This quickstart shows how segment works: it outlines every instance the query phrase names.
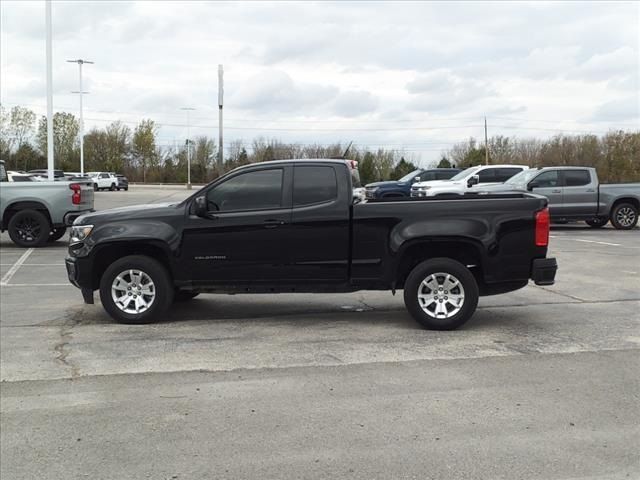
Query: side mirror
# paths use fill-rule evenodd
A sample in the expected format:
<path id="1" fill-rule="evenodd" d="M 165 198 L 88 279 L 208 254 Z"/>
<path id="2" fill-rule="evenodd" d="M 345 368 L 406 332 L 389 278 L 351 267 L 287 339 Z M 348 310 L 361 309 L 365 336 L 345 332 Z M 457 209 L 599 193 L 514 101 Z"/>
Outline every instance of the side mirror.
<path id="1" fill-rule="evenodd" d="M 415 176 L 417 177 L 414 177 L 413 183 L 417 183 L 421 181 L 421 177 L 419 176 Z"/>
<path id="2" fill-rule="evenodd" d="M 194 204 L 195 210 L 195 214 L 200 217 L 206 217 L 207 215 L 207 204 L 206 197 L 203 195 L 195 198 Z"/>
<path id="3" fill-rule="evenodd" d="M 477 175 L 473 175 L 468 181 L 467 183 L 468 187 L 472 187 L 473 185 L 477 185 L 479 182 L 479 176 Z"/>
<path id="4" fill-rule="evenodd" d="M 539 188 L 539 184 L 537 182 L 533 181 L 528 184 L 527 189 L 528 191 L 532 191 L 535 188 Z"/>

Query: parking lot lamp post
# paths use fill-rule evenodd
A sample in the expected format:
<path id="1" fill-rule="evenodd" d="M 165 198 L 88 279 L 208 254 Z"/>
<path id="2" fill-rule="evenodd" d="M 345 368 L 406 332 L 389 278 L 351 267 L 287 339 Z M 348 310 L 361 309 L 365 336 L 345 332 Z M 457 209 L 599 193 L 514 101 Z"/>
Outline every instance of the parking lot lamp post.
<path id="1" fill-rule="evenodd" d="M 72 63 L 77 63 L 79 67 L 79 91 L 74 91 L 71 93 L 77 93 L 79 96 L 79 105 L 80 127 L 80 172 L 82 176 L 84 173 L 84 151 L 83 147 L 84 141 L 84 132 L 83 109 L 83 95 L 87 93 L 83 91 L 82 84 L 83 84 L 82 69 L 83 64 L 93 64 L 94 62 L 81 59 L 75 60 L 67 60 L 67 62 Z"/>

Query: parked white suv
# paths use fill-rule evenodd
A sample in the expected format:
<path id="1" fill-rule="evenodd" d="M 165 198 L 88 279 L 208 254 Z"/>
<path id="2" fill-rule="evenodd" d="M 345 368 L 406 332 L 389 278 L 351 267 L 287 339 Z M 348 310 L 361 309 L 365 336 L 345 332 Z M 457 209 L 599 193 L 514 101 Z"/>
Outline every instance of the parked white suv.
<path id="1" fill-rule="evenodd" d="M 118 185 L 118 181 L 116 175 L 111 172 L 88 172 L 87 174 L 93 182 L 95 191 L 99 190 L 108 189 L 112 191 L 115 191 Z"/>
<path id="2" fill-rule="evenodd" d="M 513 176 L 530 167 L 519 165 L 486 165 L 467 168 L 448 180 L 438 180 L 414 183 L 411 190 L 411 197 L 428 197 L 446 194 L 457 194 L 462 195 L 468 192 L 474 192 L 474 186 L 480 184 L 484 186 L 498 184 L 504 182 Z"/>

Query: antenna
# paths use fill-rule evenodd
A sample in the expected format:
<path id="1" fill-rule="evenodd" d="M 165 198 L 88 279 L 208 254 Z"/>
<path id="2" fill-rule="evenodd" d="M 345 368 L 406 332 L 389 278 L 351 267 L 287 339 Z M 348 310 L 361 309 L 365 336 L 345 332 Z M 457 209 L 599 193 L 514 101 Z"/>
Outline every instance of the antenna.
<path id="1" fill-rule="evenodd" d="M 348 153 L 353 143 L 353 141 L 351 141 L 345 151 L 342 156 L 342 159 L 346 159 Z"/>

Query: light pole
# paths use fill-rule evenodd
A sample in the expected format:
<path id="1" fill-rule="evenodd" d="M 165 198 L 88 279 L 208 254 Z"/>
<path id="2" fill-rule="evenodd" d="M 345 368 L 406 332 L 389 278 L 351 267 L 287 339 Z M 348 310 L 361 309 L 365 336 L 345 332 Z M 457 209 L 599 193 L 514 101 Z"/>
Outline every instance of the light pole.
<path id="1" fill-rule="evenodd" d="M 224 90 L 223 81 L 223 65 L 219 63 L 218 70 L 218 94 L 219 116 L 219 141 L 218 164 L 218 171 L 219 175 L 222 175 L 223 157 L 223 94 Z"/>
<path id="2" fill-rule="evenodd" d="M 191 158 L 189 142 L 190 142 L 190 111 L 196 110 L 195 108 L 189 107 L 183 107 L 180 109 L 186 111 L 187 119 L 187 139 L 186 143 L 187 149 L 187 167 L 188 171 L 187 178 L 187 189 L 192 189 L 191 180 Z"/>
<path id="3" fill-rule="evenodd" d="M 47 159 L 48 181 L 54 181 L 54 166 L 53 111 L 53 97 L 52 74 L 52 9 L 51 0 L 47 0 L 45 4 L 46 22 L 46 73 L 47 95 Z"/>
<path id="4" fill-rule="evenodd" d="M 77 63 L 79 67 L 79 91 L 74 91 L 70 93 L 78 93 L 79 97 L 80 125 L 80 171 L 81 175 L 84 175 L 84 152 L 83 148 L 84 140 L 84 132 L 83 109 L 83 94 L 88 93 L 83 91 L 82 84 L 82 68 L 83 64 L 93 64 L 94 62 L 81 59 L 75 60 L 67 60 L 67 62 L 72 63 Z"/>

